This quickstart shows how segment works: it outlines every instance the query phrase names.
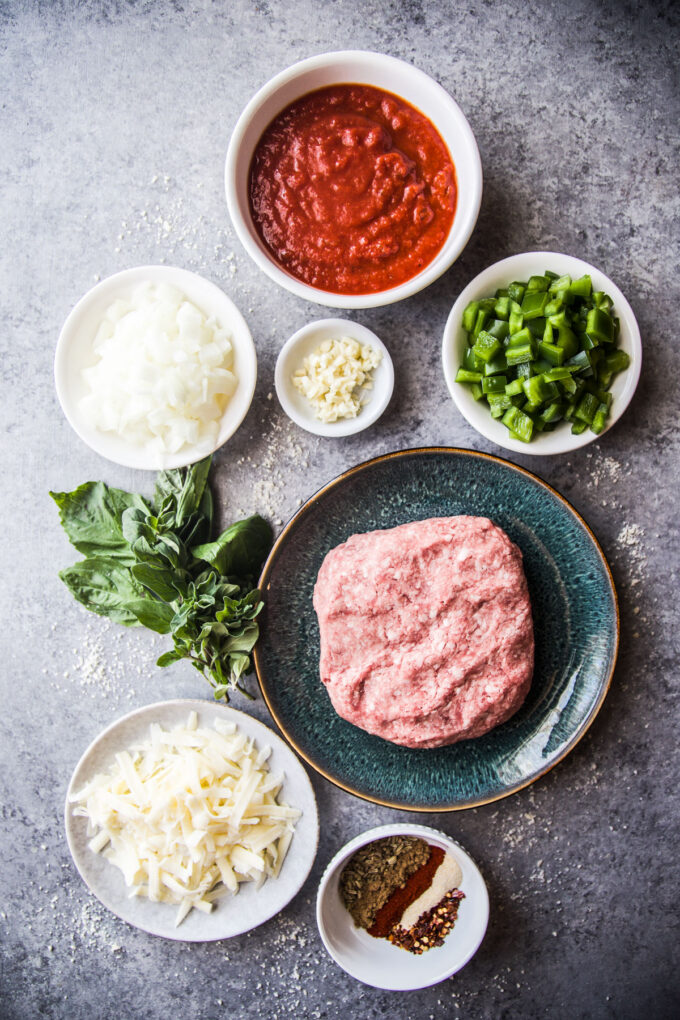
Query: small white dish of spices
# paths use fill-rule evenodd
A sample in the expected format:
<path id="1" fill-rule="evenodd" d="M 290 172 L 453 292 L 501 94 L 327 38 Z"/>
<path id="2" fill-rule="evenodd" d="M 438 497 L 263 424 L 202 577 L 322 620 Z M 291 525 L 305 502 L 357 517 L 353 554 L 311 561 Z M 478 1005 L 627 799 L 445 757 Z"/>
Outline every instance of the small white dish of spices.
<path id="1" fill-rule="evenodd" d="M 317 922 L 324 945 L 336 963 L 352 976 L 366 984 L 386 990 L 413 990 L 433 985 L 457 973 L 475 954 L 485 935 L 490 910 L 486 885 L 474 861 L 459 844 L 442 832 L 425 826 L 394 824 L 368 830 L 343 847 L 330 862 L 320 882 L 317 898 Z"/>
<path id="2" fill-rule="evenodd" d="M 278 356 L 275 373 L 275 386 L 278 398 L 286 414 L 302 428 L 317 435 L 329 437 L 347 436 L 361 431 L 374 423 L 386 409 L 394 389 L 394 372 L 389 352 L 378 336 L 366 327 L 350 320 L 335 318 L 311 322 L 297 332 L 285 343 Z"/>

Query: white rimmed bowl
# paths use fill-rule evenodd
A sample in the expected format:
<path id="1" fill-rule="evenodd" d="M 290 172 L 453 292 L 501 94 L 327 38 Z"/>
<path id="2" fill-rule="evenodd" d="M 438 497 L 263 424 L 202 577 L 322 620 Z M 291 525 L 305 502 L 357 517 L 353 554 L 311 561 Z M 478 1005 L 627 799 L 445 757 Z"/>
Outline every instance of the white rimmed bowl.
<path id="1" fill-rule="evenodd" d="M 394 386 L 394 369 L 388 350 L 376 334 L 364 326 L 346 319 L 334 318 L 311 322 L 299 330 L 285 343 L 278 356 L 275 372 L 275 386 L 278 398 L 286 414 L 297 424 L 305 430 L 324 437 L 342 437 L 357 433 L 372 425 L 382 414 L 388 405 Z M 311 404 L 307 398 L 294 387 L 292 380 L 293 372 L 302 366 L 304 358 L 316 350 L 324 340 L 349 337 L 381 351 L 382 357 L 378 366 L 372 372 L 372 389 L 365 391 L 369 399 L 355 418 L 341 419 L 332 423 L 325 423 L 316 418 Z"/>
<path id="2" fill-rule="evenodd" d="M 550 252 L 527 252 L 508 257 L 487 268 L 470 282 L 455 302 L 445 326 L 442 348 L 443 371 L 450 394 L 459 411 L 481 435 L 505 449 L 518 453 L 541 456 L 571 452 L 600 438 L 587 428 L 581 435 L 572 435 L 570 422 L 561 422 L 553 432 L 536 434 L 528 444 L 512 439 L 506 427 L 498 420 L 492 418 L 486 401 L 475 401 L 467 386 L 455 382 L 456 373 L 461 364 L 466 345 L 466 334 L 462 327 L 463 311 L 469 302 L 494 295 L 496 289 L 550 270 L 562 275 L 569 274 L 575 279 L 589 273 L 595 290 L 605 291 L 613 300 L 615 313 L 620 318 L 620 334 L 618 346 L 631 357 L 629 368 L 615 376 L 611 388 L 613 398 L 610 414 L 603 434 L 618 421 L 633 397 L 641 373 L 642 351 L 639 327 L 629 303 L 614 282 L 597 268 L 574 256 Z"/>
<path id="3" fill-rule="evenodd" d="M 426 826 L 399 823 L 382 826 L 366 831 L 345 845 L 333 858 L 325 870 L 318 888 L 316 912 L 320 935 L 327 950 L 336 963 L 350 975 L 366 984 L 388 990 L 405 991 L 423 988 L 439 983 L 456 973 L 472 958 L 484 938 L 489 918 L 489 898 L 484 880 L 474 861 L 457 842 L 444 833 Z M 361 846 L 393 834 L 419 837 L 453 855 L 461 868 L 463 877 L 459 887 L 465 896 L 460 905 L 456 923 L 442 945 L 417 956 L 393 945 L 385 939 L 375 938 L 356 926 L 342 901 L 339 889 L 340 874 L 349 859 Z"/>
<path id="4" fill-rule="evenodd" d="M 180 699 L 149 705 L 131 712 L 108 726 L 89 746 L 76 766 L 68 788 L 65 807 L 65 825 L 68 844 L 74 863 L 85 883 L 102 904 L 124 921 L 151 934 L 178 941 L 203 942 L 229 938 L 243 933 L 265 922 L 284 908 L 304 884 L 315 859 L 318 841 L 318 816 L 314 792 L 304 767 L 283 740 L 265 725 L 247 714 L 209 700 Z M 176 906 L 169 903 L 154 902 L 142 897 L 131 897 L 121 871 L 104 857 L 89 850 L 86 819 L 75 814 L 70 798 L 97 774 L 110 768 L 116 754 L 147 738 L 152 722 L 169 730 L 186 722 L 191 711 L 196 711 L 200 726 L 210 727 L 218 719 L 236 724 L 239 730 L 255 741 L 258 748 L 269 745 L 272 750 L 268 765 L 272 773 L 285 775 L 280 798 L 286 803 L 301 810 L 290 847 L 277 879 L 268 878 L 258 890 L 252 882 L 241 883 L 237 896 L 221 896 L 210 915 L 193 909 L 179 926 L 175 927 Z"/>
<path id="5" fill-rule="evenodd" d="M 84 295 L 69 314 L 60 333 L 55 354 L 54 372 L 57 394 L 64 414 L 79 437 L 98 454 L 123 466 L 147 470 L 157 470 L 185 466 L 213 452 L 226 442 L 241 424 L 252 402 L 257 374 L 257 361 L 255 348 L 250 331 L 240 311 L 219 287 L 200 276 L 184 269 L 165 266 L 141 266 L 122 271 L 102 281 Z M 94 337 L 108 307 L 118 297 L 129 294 L 140 284 L 148 281 L 156 284 L 165 283 L 179 288 L 185 296 L 207 315 L 212 315 L 231 333 L 234 356 L 234 370 L 238 380 L 237 389 L 229 401 L 221 421 L 217 442 L 211 446 L 186 446 L 176 453 L 154 456 L 112 432 L 104 432 L 92 427 L 80 411 L 80 401 L 89 391 L 82 378 L 82 370 L 94 363 L 93 344 Z"/>
<path id="6" fill-rule="evenodd" d="M 259 90 L 246 106 L 234 129 L 228 149 L 225 168 L 225 186 L 229 213 L 240 241 L 257 266 L 274 281 L 299 297 L 331 307 L 350 309 L 374 307 L 395 302 L 411 296 L 430 284 L 449 268 L 465 247 L 477 220 L 482 195 L 482 171 L 478 148 L 471 128 L 459 106 L 441 86 L 422 71 L 403 61 L 387 55 L 368 51 L 337 51 L 312 57 L 295 64 L 275 76 Z M 252 221 L 249 203 L 249 172 L 253 155 L 263 131 L 284 108 L 310 91 L 342 82 L 368 84 L 400 96 L 430 119 L 447 145 L 455 166 L 458 190 L 456 211 L 450 232 L 442 248 L 425 269 L 401 285 L 376 293 L 361 295 L 338 294 L 312 287 L 297 279 L 280 267 L 261 240 Z"/>

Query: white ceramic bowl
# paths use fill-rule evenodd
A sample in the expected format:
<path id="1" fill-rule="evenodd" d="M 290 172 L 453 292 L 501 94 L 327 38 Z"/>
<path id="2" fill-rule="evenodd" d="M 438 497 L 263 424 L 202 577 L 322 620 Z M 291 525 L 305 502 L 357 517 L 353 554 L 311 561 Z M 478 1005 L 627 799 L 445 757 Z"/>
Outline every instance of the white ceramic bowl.
<path id="1" fill-rule="evenodd" d="M 389 352 L 377 335 L 364 326 L 349 320 L 337 318 L 314 321 L 299 330 L 285 343 L 278 356 L 275 372 L 275 388 L 281 405 L 290 418 L 303 429 L 321 436 L 330 437 L 340 437 L 358 433 L 371 425 L 382 415 L 388 404 L 394 388 L 394 371 Z M 372 372 L 373 389 L 366 391 L 369 399 L 355 418 L 341 419 L 332 423 L 325 423 L 316 418 L 311 404 L 307 398 L 293 386 L 292 377 L 295 370 L 301 366 L 305 357 L 313 352 L 325 339 L 338 339 L 345 336 L 382 351 L 381 363 Z"/>
<path id="2" fill-rule="evenodd" d="M 517 453 L 539 456 L 571 452 L 600 438 L 587 428 L 581 435 L 572 435 L 570 422 L 563 422 L 551 433 L 536 433 L 529 444 L 512 439 L 506 427 L 498 420 L 492 418 L 486 401 L 475 401 L 468 387 L 455 382 L 456 373 L 461 364 L 466 345 L 466 335 L 462 327 L 462 313 L 470 301 L 492 296 L 497 288 L 503 287 L 515 280 L 524 281 L 549 269 L 561 275 L 569 274 L 574 279 L 590 273 L 594 290 L 604 291 L 613 299 L 615 312 L 620 320 L 620 336 L 618 346 L 630 356 L 631 362 L 627 370 L 616 375 L 611 386 L 613 401 L 605 432 L 619 419 L 632 399 L 640 376 L 642 357 L 640 331 L 631 307 L 619 288 L 597 268 L 573 256 L 550 252 L 527 252 L 508 257 L 485 269 L 465 288 L 453 306 L 445 327 L 442 349 L 443 368 L 447 385 L 456 406 L 469 423 L 482 435 L 499 446 Z"/>
<path id="3" fill-rule="evenodd" d="M 473 860 L 458 843 L 445 834 L 430 827 L 398 823 L 379 827 L 363 833 L 344 846 L 330 862 L 320 882 L 317 897 L 317 922 L 324 945 L 336 963 L 352 976 L 366 984 L 387 990 L 404 991 L 428 987 L 446 979 L 460 970 L 475 954 L 485 935 L 489 913 L 488 893 L 482 876 Z M 453 855 L 461 867 L 463 877 L 459 888 L 466 896 L 461 902 L 456 923 L 442 945 L 417 956 L 391 944 L 387 940 L 372 937 L 364 930 L 356 927 L 340 896 L 339 879 L 345 864 L 358 849 L 368 843 L 391 835 L 407 835 L 419 837 Z"/>
<path id="4" fill-rule="evenodd" d="M 219 287 L 198 275 L 183 269 L 165 266 L 143 266 L 125 270 L 106 279 L 87 292 L 70 313 L 61 331 L 56 349 L 54 369 L 57 394 L 64 413 L 74 430 L 89 447 L 102 456 L 123 466 L 148 470 L 156 470 L 180 467 L 194 462 L 223 445 L 241 424 L 250 406 L 254 393 L 257 371 L 257 362 L 254 344 L 246 322 L 236 306 Z M 178 288 L 207 315 L 212 315 L 231 332 L 234 355 L 234 370 L 238 378 L 238 385 L 225 410 L 221 423 L 217 440 L 211 449 L 185 446 L 179 452 L 155 457 L 112 432 L 102 432 L 92 427 L 82 414 L 79 404 L 88 391 L 82 377 L 82 369 L 94 363 L 92 343 L 98 327 L 107 309 L 116 298 L 130 294 L 136 286 L 145 281 L 170 284 Z"/>
<path id="5" fill-rule="evenodd" d="M 449 268 L 465 247 L 477 220 L 482 195 L 482 169 L 477 145 L 470 126 L 458 105 L 439 84 L 422 71 L 403 61 L 380 53 L 361 51 L 339 51 L 320 55 L 301 61 L 279 73 L 260 89 L 245 108 L 233 132 L 226 157 L 225 182 L 228 208 L 237 234 L 251 258 L 272 280 L 298 296 L 331 307 L 353 309 L 373 307 L 396 302 L 414 294 L 430 284 Z M 363 295 L 342 295 L 314 288 L 290 275 L 275 262 L 257 234 L 250 215 L 248 189 L 251 160 L 263 131 L 285 107 L 308 92 L 337 83 L 356 83 L 369 84 L 400 96 L 430 119 L 447 145 L 456 169 L 458 196 L 456 211 L 449 235 L 442 248 L 430 264 L 413 278 L 389 290 Z"/>
<path id="6" fill-rule="evenodd" d="M 315 859 L 318 841 L 318 816 L 314 792 L 304 767 L 280 737 L 253 717 L 213 701 L 187 699 L 156 703 L 136 710 L 112 723 L 89 746 L 76 766 L 68 788 L 65 807 L 65 823 L 68 844 L 75 864 L 85 883 L 102 904 L 126 922 L 151 934 L 179 941 L 205 942 L 233 937 L 248 931 L 272 917 L 286 906 L 304 884 Z M 277 879 L 267 879 L 259 890 L 254 883 L 241 883 L 237 898 L 227 895 L 219 898 L 210 915 L 193 909 L 179 926 L 175 927 L 176 905 L 151 901 L 142 897 L 131 897 L 120 870 L 104 857 L 89 850 L 86 819 L 75 814 L 69 796 L 78 792 L 96 775 L 110 768 L 117 753 L 148 738 L 151 722 L 169 730 L 185 723 L 191 711 L 196 711 L 200 726 L 212 727 L 217 719 L 233 723 L 261 748 L 269 745 L 272 750 L 268 765 L 272 773 L 285 775 L 280 799 L 302 811 L 287 855 Z"/>

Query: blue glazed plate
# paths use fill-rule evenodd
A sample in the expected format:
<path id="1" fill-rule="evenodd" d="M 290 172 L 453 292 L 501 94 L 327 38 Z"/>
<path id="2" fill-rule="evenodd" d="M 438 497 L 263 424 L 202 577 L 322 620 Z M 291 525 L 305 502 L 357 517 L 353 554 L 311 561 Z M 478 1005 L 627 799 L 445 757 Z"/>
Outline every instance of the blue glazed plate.
<path id="1" fill-rule="evenodd" d="M 597 715 L 610 683 L 618 650 L 619 628 L 617 597 L 608 564 L 589 527 L 564 498 L 535 475 L 497 457 L 459 449 L 435 448 L 401 451 L 360 464 L 326 485 L 299 510 L 278 538 L 259 581 L 267 602 L 262 634 L 255 653 L 255 666 L 264 698 L 281 731 L 298 753 L 323 776 L 350 793 L 382 805 L 421 811 L 455 810 L 486 803 L 516 792 L 548 771 L 574 747 Z M 319 678 L 319 630 L 311 599 L 318 571 L 325 554 L 354 533 L 392 527 L 409 521 L 460 514 L 487 516 L 504 529 L 522 551 L 533 608 L 536 645 L 535 672 L 529 696 L 514 717 L 485 736 L 438 749 L 406 749 L 369 734 L 338 717 Z"/>

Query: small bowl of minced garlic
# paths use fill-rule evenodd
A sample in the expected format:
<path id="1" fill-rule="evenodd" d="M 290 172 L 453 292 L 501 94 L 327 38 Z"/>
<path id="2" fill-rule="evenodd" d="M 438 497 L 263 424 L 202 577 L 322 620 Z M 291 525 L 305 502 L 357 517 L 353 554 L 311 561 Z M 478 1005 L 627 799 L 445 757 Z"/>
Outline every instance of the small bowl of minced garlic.
<path id="1" fill-rule="evenodd" d="M 489 913 L 489 900 L 485 882 L 474 861 L 457 842 L 438 830 L 420 825 L 391 824 L 375 828 L 356 837 L 334 856 L 322 877 L 317 894 L 317 922 L 323 943 L 334 961 L 354 978 L 374 987 L 389 990 L 413 990 L 431 986 L 455 974 L 473 957 L 485 935 Z"/>
<path id="2" fill-rule="evenodd" d="M 349 320 L 336 318 L 311 322 L 294 334 L 281 349 L 275 369 L 275 387 L 278 398 L 286 414 L 302 428 L 319 436 L 340 437 L 355 434 L 370 426 L 382 415 L 390 400 L 394 386 L 394 371 L 389 352 L 377 335 L 363 325 Z"/>

